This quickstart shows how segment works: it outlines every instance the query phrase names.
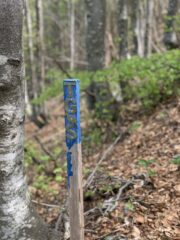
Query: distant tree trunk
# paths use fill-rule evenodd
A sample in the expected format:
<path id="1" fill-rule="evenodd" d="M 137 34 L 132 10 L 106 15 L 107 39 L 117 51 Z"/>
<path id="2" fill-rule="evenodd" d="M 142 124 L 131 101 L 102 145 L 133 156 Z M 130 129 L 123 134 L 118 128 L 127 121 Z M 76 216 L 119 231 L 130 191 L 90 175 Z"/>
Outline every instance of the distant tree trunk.
<path id="1" fill-rule="evenodd" d="M 106 48 L 105 55 L 105 66 L 109 66 L 110 63 L 114 60 L 119 58 L 119 52 L 116 46 L 116 39 L 117 38 L 113 37 L 117 35 L 117 16 L 116 12 L 117 7 L 116 0 L 111 0 L 113 1 L 107 1 L 106 4 L 106 37 L 105 50 Z"/>
<path id="2" fill-rule="evenodd" d="M 177 47 L 178 43 L 177 44 L 177 39 L 176 34 L 174 28 L 175 17 L 178 11 L 179 4 L 179 0 L 169 0 L 168 13 L 167 15 L 166 26 L 164 37 L 164 41 L 165 45 L 169 48 L 172 48 Z"/>
<path id="3" fill-rule="evenodd" d="M 44 34 L 44 26 L 43 7 L 43 1 L 41 0 L 36 0 L 36 8 L 37 26 L 37 37 L 38 41 L 37 48 L 37 63 L 39 66 L 38 70 L 39 86 L 38 88 L 39 94 L 42 93 L 45 88 L 45 53 Z M 40 107 L 39 105 L 39 115 L 41 116 L 41 120 L 36 119 L 35 121 L 40 127 L 46 124 L 47 122 L 47 110 L 44 102 Z"/>
<path id="4" fill-rule="evenodd" d="M 75 4 L 73 0 L 69 0 L 69 11 L 70 27 L 70 69 L 73 70 L 74 70 L 75 66 Z"/>
<path id="5" fill-rule="evenodd" d="M 132 16 L 131 21 L 133 37 L 133 48 L 132 53 L 133 55 L 137 55 L 138 53 L 138 28 L 137 30 L 138 24 L 138 12 L 139 0 L 135 0 L 131 1 L 131 12 Z"/>
<path id="6" fill-rule="evenodd" d="M 139 0 L 138 3 L 138 13 L 137 26 L 137 30 L 136 28 L 137 33 L 135 34 L 137 34 L 138 46 L 138 54 L 140 57 L 144 57 L 145 55 L 145 42 L 146 26 L 146 10 L 145 12 L 146 6 L 146 0 Z"/>
<path id="7" fill-rule="evenodd" d="M 38 86 L 36 70 L 35 64 L 34 47 L 33 38 L 32 23 L 31 10 L 29 4 L 29 0 L 25 0 L 25 6 L 26 22 L 28 38 L 29 55 L 29 59 L 30 67 L 29 65 L 30 71 L 30 83 L 31 89 L 28 89 L 28 83 L 27 86 L 27 92 L 29 92 L 30 97 L 31 101 L 32 99 L 36 99 L 38 96 Z M 39 107 L 35 105 L 33 105 L 32 108 L 32 112 L 30 115 L 31 118 L 36 121 L 37 117 L 38 119 L 39 111 Z"/>
<path id="8" fill-rule="evenodd" d="M 147 57 L 149 57 L 151 55 L 152 51 L 152 37 L 153 21 L 153 12 L 154 4 L 154 0 L 147 0 L 146 7 L 146 26 L 145 43 L 145 51 L 144 55 Z"/>
<path id="9" fill-rule="evenodd" d="M 27 190 L 27 186 L 23 172 L 23 133 L 24 111 L 24 91 L 23 70 L 22 47 L 22 21 L 23 13 L 22 0 L 1 0 L 0 3 L 0 65 L 0 240 L 19 240 L 26 239 L 37 240 L 60 239 L 56 236 L 52 237 L 49 233 L 48 228 L 44 225 L 36 214 L 31 204 L 30 198 Z"/>
<path id="10" fill-rule="evenodd" d="M 106 1 L 104 0 L 85 0 L 86 4 L 87 14 L 87 24 L 86 43 L 87 55 L 88 69 L 91 70 L 95 71 L 104 67 L 105 57 L 105 29 L 106 9 Z"/>
<path id="11" fill-rule="evenodd" d="M 43 8 L 43 4 L 42 0 L 36 0 L 36 8 L 37 24 L 38 42 L 38 57 L 40 61 L 40 81 L 41 91 L 44 90 L 45 86 L 45 59 L 44 55 L 45 53 L 44 36 L 44 25 Z"/>
<path id="12" fill-rule="evenodd" d="M 119 0 L 118 3 L 118 23 L 119 41 L 120 41 L 119 46 L 119 54 L 120 58 L 127 58 L 128 54 L 128 9 L 127 0 Z"/>

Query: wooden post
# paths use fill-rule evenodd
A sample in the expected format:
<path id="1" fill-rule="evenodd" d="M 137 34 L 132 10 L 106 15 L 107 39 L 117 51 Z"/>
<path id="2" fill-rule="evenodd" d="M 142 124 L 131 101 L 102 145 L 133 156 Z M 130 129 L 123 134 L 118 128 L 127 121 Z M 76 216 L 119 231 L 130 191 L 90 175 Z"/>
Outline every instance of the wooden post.
<path id="1" fill-rule="evenodd" d="M 66 140 L 67 150 L 67 171 L 68 179 L 69 201 L 70 227 L 70 235 L 71 233 L 70 240 L 84 240 L 84 226 L 83 203 L 83 199 L 82 176 L 82 162 L 81 143 L 81 139 L 80 116 L 80 99 L 79 80 L 73 79 L 64 80 L 64 92 L 65 114 Z"/>

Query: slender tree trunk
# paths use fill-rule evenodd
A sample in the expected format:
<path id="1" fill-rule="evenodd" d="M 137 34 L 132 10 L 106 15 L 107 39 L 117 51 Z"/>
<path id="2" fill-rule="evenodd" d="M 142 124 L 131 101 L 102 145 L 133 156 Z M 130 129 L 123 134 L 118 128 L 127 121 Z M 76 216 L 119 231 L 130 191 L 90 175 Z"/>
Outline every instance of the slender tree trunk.
<path id="1" fill-rule="evenodd" d="M 104 67 L 105 53 L 105 28 L 106 8 L 106 1 L 104 0 L 86 0 L 87 20 L 86 47 L 87 51 L 87 55 L 88 69 L 96 71 L 96 70 L 101 69 Z"/>
<path id="2" fill-rule="evenodd" d="M 116 46 L 115 41 L 115 37 L 113 37 L 117 35 L 117 20 L 116 11 L 117 7 L 116 0 L 111 0 L 113 1 L 107 1 L 106 4 L 106 35 L 105 50 L 106 48 L 105 55 L 105 66 L 109 66 L 110 63 L 114 60 L 119 58 L 119 52 Z"/>
<path id="3" fill-rule="evenodd" d="M 69 0 L 69 11 L 70 15 L 69 13 L 70 25 L 70 69 L 73 70 L 74 70 L 75 66 L 75 2 L 74 4 L 73 0 Z"/>
<path id="4" fill-rule="evenodd" d="M 135 55 L 139 54 L 138 53 L 138 28 L 137 30 L 138 25 L 137 20 L 138 22 L 138 10 L 139 0 L 134 0 L 132 1 L 131 2 L 131 12 L 132 16 L 131 23 L 132 27 L 133 39 L 133 48 L 132 53 Z"/>
<path id="5" fill-rule="evenodd" d="M 145 41 L 146 25 L 146 10 L 145 12 L 146 6 L 146 0 L 139 0 L 138 3 L 138 13 L 137 26 L 136 31 L 138 43 L 138 54 L 140 57 L 144 57 L 145 55 Z"/>
<path id="6" fill-rule="evenodd" d="M 33 38 L 32 27 L 32 23 L 31 12 L 29 4 L 29 0 L 25 0 L 26 6 L 26 20 L 27 24 L 28 42 L 29 52 L 30 70 L 31 74 L 32 92 L 32 98 L 37 98 L 37 92 L 38 88 L 36 70 L 35 65 L 34 48 Z"/>
<path id="7" fill-rule="evenodd" d="M 45 88 L 45 52 L 44 33 L 44 20 L 43 1 L 41 0 L 36 0 L 36 8 L 37 26 L 37 36 L 38 40 L 37 49 L 37 57 L 39 68 L 38 67 L 39 89 L 39 94 L 42 93 Z M 39 114 L 41 117 L 42 121 L 40 121 L 40 124 L 39 127 L 42 123 L 42 126 L 46 124 L 47 122 L 47 109 L 45 103 L 45 102 L 39 106 Z M 37 125 L 39 121 L 37 119 Z"/>
<path id="8" fill-rule="evenodd" d="M 44 55 L 45 53 L 44 36 L 44 25 L 43 8 L 43 4 L 42 0 L 36 0 L 36 9 L 37 23 L 38 41 L 38 58 L 40 62 L 40 87 L 41 91 L 43 91 L 45 87 L 45 59 Z"/>
<path id="9" fill-rule="evenodd" d="M 38 62 L 37 63 L 39 67 L 37 68 L 38 70 L 38 80 L 39 78 L 38 84 L 38 94 L 41 94 L 45 88 L 45 53 L 44 34 L 44 18 L 43 5 L 43 1 L 41 0 L 36 0 L 36 9 L 37 27 L 37 37 L 38 41 L 37 48 L 37 58 Z M 47 110 L 45 102 L 41 104 L 38 109 L 38 114 L 41 118 L 41 120 L 38 116 L 35 120 L 36 124 L 40 127 L 43 127 L 47 122 Z"/>
<path id="10" fill-rule="evenodd" d="M 21 240 L 26 239 L 37 240 L 52 239 L 47 228 L 41 221 L 34 211 L 30 199 L 27 189 L 27 185 L 23 173 L 23 133 L 24 111 L 24 91 L 23 70 L 22 47 L 22 21 L 23 15 L 22 0 L 1 0 L 0 3 L 0 82 L 0 240 Z M 58 238 L 54 236 L 53 240 Z"/>
<path id="11" fill-rule="evenodd" d="M 30 67 L 29 65 L 30 71 L 30 79 L 31 85 L 30 83 L 31 89 L 28 90 L 28 84 L 26 84 L 27 91 L 28 93 L 29 91 L 30 99 L 36 99 L 38 96 L 38 86 L 36 70 L 35 64 L 34 47 L 33 39 L 32 24 L 31 10 L 29 4 L 29 0 L 25 0 L 25 6 L 26 20 L 26 24 L 28 39 L 29 55 L 29 59 Z M 30 114 L 30 118 L 31 116 L 33 120 L 36 120 L 38 117 L 39 111 L 39 107 L 35 105 L 33 105 L 32 108 L 32 113 Z"/>
<path id="12" fill-rule="evenodd" d="M 165 45 L 169 48 L 172 48 L 177 47 L 178 43 L 177 42 L 177 37 L 174 28 L 175 17 L 178 11 L 179 4 L 179 0 L 169 0 L 168 13 L 167 15 L 166 26 L 164 37 L 164 41 Z"/>
<path id="13" fill-rule="evenodd" d="M 154 0 L 147 0 L 146 7 L 146 26 L 145 43 L 145 56 L 148 57 L 151 55 L 152 51 L 152 37 L 153 21 L 153 12 L 154 4 Z"/>
<path id="14" fill-rule="evenodd" d="M 128 9 L 127 0 L 119 0 L 118 3 L 118 25 L 119 39 L 120 43 L 119 44 L 119 54 L 120 58 L 127 58 L 128 54 Z"/>

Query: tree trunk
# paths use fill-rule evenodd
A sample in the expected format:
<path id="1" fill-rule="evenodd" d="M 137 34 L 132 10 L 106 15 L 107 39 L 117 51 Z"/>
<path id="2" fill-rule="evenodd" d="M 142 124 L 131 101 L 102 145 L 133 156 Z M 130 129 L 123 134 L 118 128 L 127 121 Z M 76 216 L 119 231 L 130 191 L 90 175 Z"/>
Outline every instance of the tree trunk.
<path id="1" fill-rule="evenodd" d="M 118 23 L 119 41 L 120 41 L 119 46 L 119 54 L 120 58 L 127 58 L 128 54 L 128 9 L 127 0 L 119 0 L 118 3 Z"/>
<path id="2" fill-rule="evenodd" d="M 42 93 L 45 88 L 45 53 L 44 34 L 44 26 L 43 7 L 43 1 L 41 0 L 36 0 L 36 8 L 37 26 L 37 37 L 38 41 L 37 48 L 37 58 L 38 62 L 37 62 L 39 66 L 38 71 L 39 86 L 38 88 L 39 94 Z M 41 116 L 42 120 L 42 126 L 46 124 L 47 122 L 47 110 L 44 102 L 40 107 L 39 105 L 39 115 Z M 37 124 L 38 126 L 38 119 L 36 119 Z"/>
<path id="3" fill-rule="evenodd" d="M 87 24 L 86 43 L 87 55 L 88 69 L 94 71 L 101 69 L 104 67 L 105 54 L 105 28 L 106 8 L 106 1 L 104 0 L 86 0 L 87 18 Z"/>
<path id="4" fill-rule="evenodd" d="M 116 46 L 116 41 L 114 36 L 116 36 L 118 31 L 117 30 L 117 16 L 116 11 L 117 7 L 116 0 L 106 1 L 106 33 L 105 50 L 106 48 L 105 55 L 105 67 L 109 66 L 109 63 L 110 65 L 112 61 L 119 58 L 119 52 Z"/>
<path id="5" fill-rule="evenodd" d="M 44 26 L 43 9 L 43 4 L 42 0 L 36 0 L 36 6 L 37 22 L 38 40 L 38 58 L 40 61 L 40 81 L 41 91 L 43 91 L 45 87 L 45 61 L 44 54 L 45 50 L 44 39 Z"/>
<path id="6" fill-rule="evenodd" d="M 69 0 L 69 11 L 70 27 L 70 69 L 73 70 L 74 70 L 75 64 L 75 4 L 73 0 Z"/>
<path id="7" fill-rule="evenodd" d="M 137 23 L 138 17 L 138 10 L 139 0 L 135 0 L 131 1 L 131 12 L 132 16 L 131 21 L 133 36 L 133 48 L 132 53 L 133 55 L 137 55 L 138 53 L 138 31 L 137 27 L 138 27 Z"/>
<path id="8" fill-rule="evenodd" d="M 24 91 L 23 70 L 22 47 L 22 21 L 23 15 L 22 0 L 0 0 L 0 21 L 1 25 L 0 30 L 0 240 L 22 240 L 26 239 L 37 240 L 51 239 L 48 229 L 41 221 L 33 209 L 27 189 L 27 185 L 23 173 L 23 133 L 24 111 Z M 53 240 L 58 238 L 54 235 Z"/>
<path id="9" fill-rule="evenodd" d="M 35 65 L 34 46 L 33 40 L 32 23 L 31 10 L 29 4 L 29 0 L 25 0 L 25 10 L 26 20 L 26 24 L 28 39 L 29 56 L 30 80 L 31 85 L 30 83 L 31 88 L 29 90 L 28 87 L 28 83 L 27 86 L 27 91 L 29 94 L 31 100 L 34 99 L 36 99 L 38 96 L 38 86 L 36 70 Z M 39 107 L 35 105 L 33 105 L 32 108 L 32 113 L 30 113 L 30 117 L 34 120 L 38 118 L 39 111 Z"/>
<path id="10" fill-rule="evenodd" d="M 164 37 L 164 41 L 165 45 L 169 48 L 173 48 L 178 46 L 176 33 L 175 32 L 174 27 L 175 17 L 178 11 L 179 4 L 179 0 L 169 0 L 168 13 L 167 15 L 166 26 Z"/>
<path id="11" fill-rule="evenodd" d="M 145 43 L 145 53 L 144 53 L 146 57 L 149 57 L 151 55 L 152 51 L 152 37 L 153 21 L 153 12 L 154 4 L 154 0 L 147 0 L 146 7 L 146 26 Z"/>
<path id="12" fill-rule="evenodd" d="M 139 0 L 138 3 L 138 11 L 137 26 L 136 31 L 138 43 L 138 54 L 140 57 L 144 57 L 145 55 L 145 41 L 146 25 L 146 10 L 145 12 L 146 6 L 146 0 Z"/>

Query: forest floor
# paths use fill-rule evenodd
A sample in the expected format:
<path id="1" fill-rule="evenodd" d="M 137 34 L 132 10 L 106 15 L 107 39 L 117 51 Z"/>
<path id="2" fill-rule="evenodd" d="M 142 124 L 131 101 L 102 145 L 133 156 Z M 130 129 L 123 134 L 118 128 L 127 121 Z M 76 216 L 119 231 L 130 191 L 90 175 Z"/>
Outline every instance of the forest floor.
<path id="1" fill-rule="evenodd" d="M 92 183 L 85 193 L 84 201 L 85 209 L 85 240 L 92 240 L 100 239 L 109 240 L 151 240 L 180 240 L 180 169 L 178 165 L 173 163 L 173 159 L 175 160 L 180 158 L 180 99 L 174 99 L 157 107 L 151 115 L 145 116 L 135 114 L 135 117 L 129 117 L 126 124 L 118 129 L 120 135 L 128 129 L 128 133 L 123 136 L 112 149 L 99 167 Z M 37 148 L 51 159 L 47 161 L 39 160 L 37 155 L 33 159 L 33 164 L 27 165 L 27 170 L 31 194 L 35 206 L 40 215 L 48 222 L 54 226 L 57 220 L 61 210 L 61 206 L 66 202 L 67 194 L 65 164 L 66 160 L 65 155 L 63 105 L 59 100 L 55 99 L 48 103 L 51 117 L 48 125 L 39 130 L 33 123 L 26 121 L 25 127 L 26 135 L 26 144 L 31 144 Z M 96 152 L 90 155 L 84 151 L 83 160 L 83 170 L 85 177 L 90 173 L 104 153 L 112 143 L 105 143 Z M 47 182 L 48 188 L 41 186 L 40 181 L 42 181 L 49 179 Z M 42 161 L 45 164 L 43 170 L 41 169 Z M 39 185 L 33 184 L 39 180 Z M 81 128 L 85 128 L 84 122 Z M 57 176 L 61 174 L 61 179 Z M 44 177 L 40 177 L 41 173 Z"/>

